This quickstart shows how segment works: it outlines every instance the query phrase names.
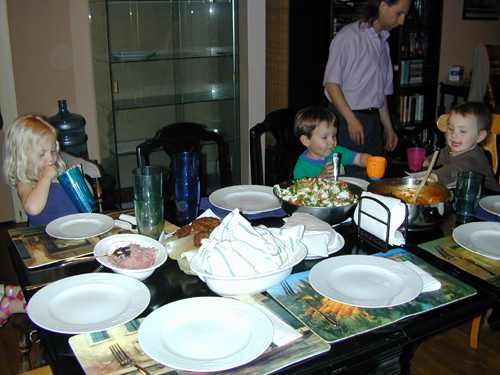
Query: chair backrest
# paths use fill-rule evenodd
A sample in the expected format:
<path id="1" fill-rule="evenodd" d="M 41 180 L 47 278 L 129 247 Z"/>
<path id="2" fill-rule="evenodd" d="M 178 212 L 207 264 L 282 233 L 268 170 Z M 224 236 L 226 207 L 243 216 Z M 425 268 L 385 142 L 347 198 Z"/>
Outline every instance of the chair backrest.
<path id="1" fill-rule="evenodd" d="M 99 212 L 103 212 L 103 197 L 102 190 L 99 179 L 102 177 L 101 167 L 98 164 L 86 159 L 71 154 L 64 151 L 60 151 L 60 155 L 65 162 L 68 167 L 79 164 L 82 166 L 82 173 L 92 179 L 93 183 L 94 197 L 98 206 Z"/>
<path id="2" fill-rule="evenodd" d="M 256 125 L 250 129 L 251 178 L 253 184 L 272 186 L 276 184 L 293 178 L 293 170 L 298 158 L 305 148 L 300 141 L 296 137 L 293 130 L 295 117 L 298 111 L 290 108 L 285 108 L 269 113 L 266 117 L 264 121 Z M 267 145 L 265 152 L 265 178 L 264 178 L 261 142 L 261 135 L 269 131 L 274 138 L 275 144 L 271 145 Z"/>
<path id="3" fill-rule="evenodd" d="M 500 113 L 500 45 L 485 45 L 488 57 L 489 69 L 489 76 L 487 86 L 487 94 L 488 99 L 492 112 L 496 113 Z"/>
<path id="4" fill-rule="evenodd" d="M 171 158 L 175 153 L 184 152 L 189 152 L 200 153 L 203 147 L 208 144 L 213 143 L 217 144 L 220 183 L 221 187 L 227 187 L 232 185 L 232 174 L 230 162 L 229 148 L 223 135 L 207 129 L 202 125 L 188 122 L 181 122 L 168 125 L 158 130 L 153 138 L 145 141 L 136 147 L 137 166 L 141 167 L 150 165 L 150 153 L 161 148 Z M 171 193 L 172 189 L 171 177 L 167 175 L 167 194 Z M 172 170 L 172 166 L 170 166 L 170 171 Z"/>
<path id="5" fill-rule="evenodd" d="M 500 114 L 492 114 L 492 118 L 491 135 L 487 142 L 483 147 L 486 150 L 491 154 L 493 173 L 498 180 L 500 175 L 499 160 L 497 141 L 498 143 L 497 137 L 500 133 Z M 449 114 L 444 114 L 439 117 L 437 124 L 438 128 L 443 132 L 447 131 L 449 116 Z"/>

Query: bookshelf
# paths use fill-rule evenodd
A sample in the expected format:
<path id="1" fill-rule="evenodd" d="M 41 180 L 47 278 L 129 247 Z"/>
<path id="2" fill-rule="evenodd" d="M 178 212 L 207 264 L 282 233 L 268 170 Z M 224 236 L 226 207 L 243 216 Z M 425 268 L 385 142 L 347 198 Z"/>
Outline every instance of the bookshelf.
<path id="1" fill-rule="evenodd" d="M 389 109 L 399 119 L 403 131 L 425 128 L 431 124 L 435 126 L 437 101 L 442 12 L 443 0 L 414 0 L 412 8 L 403 25 L 392 31 L 389 40 L 394 71 L 394 93 L 389 98 Z M 419 101 L 420 105 L 415 108 L 415 101 Z"/>

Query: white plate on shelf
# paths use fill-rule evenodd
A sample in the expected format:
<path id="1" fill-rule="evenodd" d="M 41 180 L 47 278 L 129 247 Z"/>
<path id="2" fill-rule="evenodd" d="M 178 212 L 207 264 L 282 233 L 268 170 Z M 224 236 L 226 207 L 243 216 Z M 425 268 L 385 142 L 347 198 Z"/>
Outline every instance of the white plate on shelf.
<path id="1" fill-rule="evenodd" d="M 453 238 L 459 245 L 473 252 L 493 259 L 500 260 L 500 248 L 498 244 L 500 243 L 500 223 L 492 222 L 471 222 L 473 223 L 462 224 L 453 231 Z"/>
<path id="2" fill-rule="evenodd" d="M 129 52 L 121 52 L 112 54 L 112 56 L 122 61 L 140 61 L 145 60 L 155 55 L 156 53 L 157 52 L 139 51 L 131 51 Z"/>
<path id="3" fill-rule="evenodd" d="M 368 185 L 371 183 L 367 181 L 359 178 L 349 177 L 339 176 L 338 179 L 339 180 L 349 183 L 353 184 L 360 187 L 361 188 L 365 191 L 367 191 Z"/>
<path id="4" fill-rule="evenodd" d="M 336 233 L 337 237 L 337 243 L 333 246 L 328 247 L 328 255 L 330 255 L 336 252 L 341 250 L 344 246 L 345 245 L 345 241 L 343 237 L 338 233 Z M 323 257 L 315 255 L 307 255 L 304 260 L 311 260 L 322 259 Z"/>
<path id="5" fill-rule="evenodd" d="M 45 229 L 46 233 L 51 236 L 60 239 L 75 240 L 80 239 L 84 239 L 97 236 L 107 232 L 113 228 L 115 223 L 112 218 L 104 214 L 88 213 L 78 213 L 80 214 L 67 215 L 54 220 L 47 225 Z"/>
<path id="6" fill-rule="evenodd" d="M 490 196 L 483 198 L 480 199 L 479 204 L 484 210 L 493 214 L 498 215 L 500 216 L 500 195 L 495 195 L 497 196 Z"/>
<path id="7" fill-rule="evenodd" d="M 149 357 L 166 366 L 187 371 L 209 372 L 226 370 L 246 364 L 259 356 L 268 348 L 272 341 L 274 333 L 274 328 L 269 318 L 261 311 L 252 305 L 233 299 L 221 297 L 196 297 L 176 301 L 163 306 L 147 316 L 140 326 L 138 333 L 138 340 L 141 347 Z"/>
<path id="8" fill-rule="evenodd" d="M 366 308 L 382 308 L 400 305 L 415 299 L 422 291 L 423 285 L 420 276 L 413 270 L 401 263 L 381 257 L 362 255 L 347 255 L 332 257 L 318 263 L 310 270 L 309 281 L 312 287 L 320 294 L 335 301 L 348 305 Z"/>
<path id="9" fill-rule="evenodd" d="M 38 291 L 29 301 L 27 311 L 29 318 L 37 325 L 50 331 L 66 334 L 92 333 L 113 328 L 126 323 L 140 315 L 146 308 L 150 301 L 150 293 L 147 287 L 141 282 L 130 277 L 111 273 L 90 273 L 65 278 L 48 285 Z"/>
<path id="10" fill-rule="evenodd" d="M 237 185 L 220 189 L 210 194 L 209 199 L 210 203 L 219 208 L 229 210 L 233 210 L 237 208 L 243 213 L 257 213 L 266 212 L 281 208 L 281 201 L 274 195 L 272 187 L 259 185 Z"/>

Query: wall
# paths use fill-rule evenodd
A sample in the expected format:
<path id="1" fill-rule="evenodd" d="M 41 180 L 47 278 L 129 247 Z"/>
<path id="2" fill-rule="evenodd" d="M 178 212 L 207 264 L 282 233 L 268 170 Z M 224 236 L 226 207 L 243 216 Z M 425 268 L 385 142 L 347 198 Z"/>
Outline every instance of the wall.
<path id="1" fill-rule="evenodd" d="M 251 127 L 264 120 L 265 114 L 265 79 L 266 75 L 265 62 L 265 36 L 266 32 L 265 23 L 265 15 L 266 7 L 265 0 L 240 0 L 240 39 L 239 43 L 240 49 L 240 124 L 241 168 L 241 184 L 250 184 L 250 166 L 249 133 Z"/>
<path id="2" fill-rule="evenodd" d="M 471 20 L 462 20 L 462 14 L 463 0 L 444 0 L 441 52 L 439 78 L 439 82 L 447 80 L 450 66 L 457 65 L 464 65 L 464 70 L 468 75 L 473 66 L 473 56 L 476 45 L 480 42 L 487 44 L 500 44 L 500 20 L 493 21 Z M 451 98 L 447 98 L 447 110 L 450 106 Z"/>
<path id="3" fill-rule="evenodd" d="M 7 5 L 16 95 L 18 106 L 18 116 L 33 113 L 49 117 L 58 113 L 57 101 L 66 98 L 69 112 L 81 114 L 87 120 L 86 131 L 89 136 L 88 146 L 90 158 L 99 160 L 96 117 L 94 105 L 94 95 L 90 46 L 90 33 L 87 2 L 79 0 L 7 0 Z"/>

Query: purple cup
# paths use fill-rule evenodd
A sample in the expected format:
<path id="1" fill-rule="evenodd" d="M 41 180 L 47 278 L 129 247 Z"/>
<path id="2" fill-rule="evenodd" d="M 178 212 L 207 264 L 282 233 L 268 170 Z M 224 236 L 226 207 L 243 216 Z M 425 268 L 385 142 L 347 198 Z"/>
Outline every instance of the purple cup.
<path id="1" fill-rule="evenodd" d="M 425 159 L 426 153 L 426 149 L 417 147 L 411 147 L 413 148 L 408 148 L 407 153 L 409 167 L 411 171 L 415 171 L 416 172 L 421 170 Z"/>

